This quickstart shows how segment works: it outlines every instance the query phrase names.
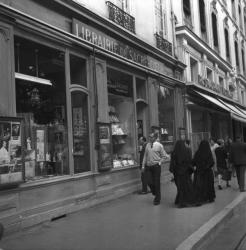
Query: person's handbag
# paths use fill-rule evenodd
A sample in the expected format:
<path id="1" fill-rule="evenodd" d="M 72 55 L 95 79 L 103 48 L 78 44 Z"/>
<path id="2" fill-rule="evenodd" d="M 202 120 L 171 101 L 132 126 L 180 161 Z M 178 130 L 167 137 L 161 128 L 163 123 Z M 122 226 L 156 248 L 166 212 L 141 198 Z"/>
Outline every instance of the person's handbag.
<path id="1" fill-rule="evenodd" d="M 223 171 L 222 178 L 222 179 L 226 181 L 230 181 L 231 179 L 232 171 L 228 169 L 226 169 Z"/>

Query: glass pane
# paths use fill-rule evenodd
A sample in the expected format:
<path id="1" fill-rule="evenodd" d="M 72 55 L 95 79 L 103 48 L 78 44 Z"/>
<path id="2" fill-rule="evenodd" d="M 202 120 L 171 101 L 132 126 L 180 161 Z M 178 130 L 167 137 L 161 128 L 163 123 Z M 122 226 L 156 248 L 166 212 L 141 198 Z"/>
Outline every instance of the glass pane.
<path id="1" fill-rule="evenodd" d="M 24 74 L 20 77 L 16 77 L 16 102 L 17 116 L 22 117 L 24 121 L 24 127 L 23 131 L 25 151 L 25 175 L 27 180 L 34 180 L 46 177 L 69 174 L 68 159 L 67 121 L 66 110 L 66 96 L 65 79 L 64 54 L 60 51 L 17 37 L 15 37 L 15 55 L 16 63 L 20 65 L 19 69 L 19 73 Z M 22 52 L 28 51 L 35 56 L 35 62 Z M 36 78 L 30 78 L 31 72 L 29 72 L 33 66 Z M 27 65 L 31 66 L 26 69 Z"/>
<path id="2" fill-rule="evenodd" d="M 145 80 L 137 78 L 136 79 L 136 87 L 137 99 L 142 99 L 146 101 L 146 84 Z"/>
<path id="3" fill-rule="evenodd" d="M 135 146 L 134 139 L 135 141 L 134 132 L 135 127 L 134 124 L 134 108 L 133 97 L 132 93 L 133 89 L 132 87 L 133 81 L 132 76 L 123 73 L 112 69 L 107 69 L 108 81 L 108 90 L 109 114 L 111 125 L 112 132 L 113 152 L 113 167 L 116 168 L 120 167 L 133 166 L 135 163 L 136 157 Z"/>
<path id="4" fill-rule="evenodd" d="M 161 136 L 160 140 L 164 145 L 165 143 L 165 148 L 168 152 L 169 151 L 167 143 L 173 143 L 175 138 L 174 137 L 174 91 L 171 89 L 167 88 L 163 86 L 160 86 L 158 97 L 159 118 L 160 130 L 160 134 Z"/>
<path id="5" fill-rule="evenodd" d="M 84 92 L 74 91 L 76 92 L 72 92 L 71 96 L 72 102 L 72 110 L 73 138 L 73 144 L 74 166 L 74 171 L 75 173 L 79 173 L 87 171 L 90 171 L 90 147 L 89 138 L 88 115 L 88 103 L 87 96 Z"/>
<path id="6" fill-rule="evenodd" d="M 83 59 L 79 57 L 72 55 L 70 55 L 70 72 L 71 84 L 75 84 L 80 85 L 85 87 L 87 86 L 86 69 L 86 61 Z"/>

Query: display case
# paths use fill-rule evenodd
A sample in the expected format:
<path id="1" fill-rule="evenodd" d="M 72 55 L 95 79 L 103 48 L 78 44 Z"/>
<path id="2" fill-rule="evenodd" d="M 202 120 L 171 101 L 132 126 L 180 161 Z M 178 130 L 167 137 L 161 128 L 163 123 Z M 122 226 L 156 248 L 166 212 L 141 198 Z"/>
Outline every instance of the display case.
<path id="1" fill-rule="evenodd" d="M 98 170 L 101 171 L 109 170 L 113 167 L 112 150 L 111 131 L 110 124 L 106 123 L 98 123 L 98 129 L 99 149 L 99 159 Z"/>
<path id="2" fill-rule="evenodd" d="M 22 119 L 14 117 L 0 117 L 0 189 L 10 185 L 16 185 L 24 181 L 23 162 L 23 151 L 22 147 L 23 143 L 22 132 Z"/>

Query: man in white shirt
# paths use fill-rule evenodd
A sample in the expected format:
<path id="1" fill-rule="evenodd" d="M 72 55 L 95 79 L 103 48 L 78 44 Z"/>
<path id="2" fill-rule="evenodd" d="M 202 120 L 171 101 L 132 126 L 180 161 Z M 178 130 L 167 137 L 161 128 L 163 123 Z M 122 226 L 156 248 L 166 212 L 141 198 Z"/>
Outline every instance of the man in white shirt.
<path id="1" fill-rule="evenodd" d="M 165 151 L 162 144 L 157 141 L 158 135 L 152 132 L 149 136 L 149 141 L 150 141 L 146 146 L 146 147 L 142 164 L 142 171 L 147 171 L 149 176 L 150 176 L 150 181 L 149 179 L 148 184 L 150 188 L 152 193 L 155 197 L 153 203 L 155 205 L 159 205 L 160 203 L 161 198 L 160 183 L 161 170 L 161 166 L 164 161 L 164 160 L 169 158 L 169 156 Z"/>

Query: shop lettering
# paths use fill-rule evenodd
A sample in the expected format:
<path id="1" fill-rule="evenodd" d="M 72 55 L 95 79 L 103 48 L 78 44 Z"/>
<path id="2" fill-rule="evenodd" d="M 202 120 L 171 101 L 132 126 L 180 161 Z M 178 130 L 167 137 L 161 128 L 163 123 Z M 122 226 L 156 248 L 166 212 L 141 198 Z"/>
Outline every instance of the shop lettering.
<path id="1" fill-rule="evenodd" d="M 148 60 L 146 55 L 142 54 L 138 51 L 137 50 L 118 41 L 112 38 L 107 36 L 99 31 L 93 30 L 91 29 L 93 28 L 88 27 L 84 24 L 76 20 L 74 20 L 73 25 L 73 33 L 78 37 L 91 43 L 95 45 L 103 48 L 106 50 L 116 54 L 145 66 L 148 66 Z"/>
<path id="2" fill-rule="evenodd" d="M 155 71 L 163 74 L 167 74 L 173 76 L 172 71 L 168 73 L 166 68 L 164 64 L 153 58 L 145 54 L 134 48 L 127 45 L 120 41 L 115 39 L 96 29 L 83 23 L 76 19 L 73 19 L 73 33 L 78 37 L 95 45 L 113 53 L 128 59 L 132 61 L 147 67 Z"/>

